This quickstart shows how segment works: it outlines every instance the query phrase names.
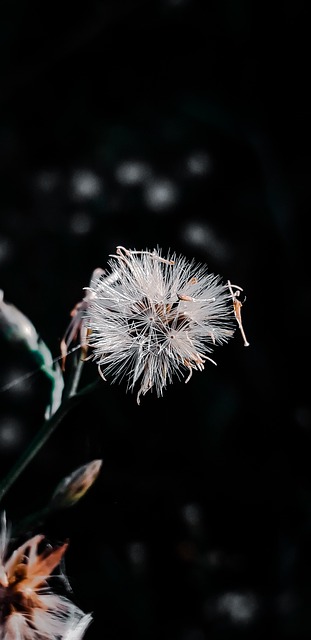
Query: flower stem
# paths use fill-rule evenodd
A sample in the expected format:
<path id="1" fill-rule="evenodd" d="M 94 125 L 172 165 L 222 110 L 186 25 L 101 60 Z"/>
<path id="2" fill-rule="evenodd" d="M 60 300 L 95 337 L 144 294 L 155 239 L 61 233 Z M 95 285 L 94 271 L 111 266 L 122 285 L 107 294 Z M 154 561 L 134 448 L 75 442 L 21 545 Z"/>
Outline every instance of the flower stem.
<path id="1" fill-rule="evenodd" d="M 32 526 L 35 522 L 36 527 L 40 527 L 49 515 L 51 515 L 52 511 L 53 510 L 49 508 L 49 505 L 39 510 L 27 517 L 20 521 L 11 528 L 11 537 L 17 537 L 22 533 L 26 533 L 27 531 L 32 529 Z"/>
<path id="2" fill-rule="evenodd" d="M 69 378 L 64 390 L 62 398 L 63 401 L 68 399 L 76 394 L 82 373 L 84 361 L 80 356 L 78 359 L 76 354 L 74 354 L 74 358 Z"/>
<path id="3" fill-rule="evenodd" d="M 66 415 L 74 406 L 78 404 L 85 395 L 95 389 L 98 385 L 98 379 L 95 382 L 88 385 L 80 390 L 79 392 L 69 396 L 60 406 L 53 416 L 44 422 L 41 428 L 28 446 L 6 476 L 0 483 L 0 502 L 7 492 L 39 451 L 54 432 Z"/>

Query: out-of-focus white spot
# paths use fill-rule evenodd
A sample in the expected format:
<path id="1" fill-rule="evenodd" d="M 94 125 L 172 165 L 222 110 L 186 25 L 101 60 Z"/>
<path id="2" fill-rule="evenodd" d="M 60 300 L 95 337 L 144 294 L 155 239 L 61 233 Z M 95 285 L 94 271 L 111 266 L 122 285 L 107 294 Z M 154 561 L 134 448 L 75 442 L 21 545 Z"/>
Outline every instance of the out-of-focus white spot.
<path id="1" fill-rule="evenodd" d="M 212 162 L 210 156 L 205 152 L 201 151 L 197 151 L 190 154 L 186 160 L 186 166 L 188 173 L 194 176 L 202 176 L 207 174 L 211 172 L 212 166 Z"/>
<path id="2" fill-rule="evenodd" d="M 0 236 L 0 263 L 4 263 L 11 258 L 14 252 L 13 249 L 13 245 L 11 241 L 7 238 L 2 236 Z"/>
<path id="3" fill-rule="evenodd" d="M 128 556 L 132 564 L 136 566 L 141 566 L 145 563 L 146 557 L 146 551 L 144 545 L 140 542 L 133 542 L 128 545 Z"/>
<path id="4" fill-rule="evenodd" d="M 192 503 L 190 504 L 184 505 L 182 508 L 182 515 L 184 519 L 187 523 L 188 524 L 194 527 L 198 527 L 201 523 L 202 517 L 201 509 L 199 505 Z"/>
<path id="5" fill-rule="evenodd" d="M 87 200 L 92 199 L 100 195 L 102 188 L 102 180 L 94 172 L 87 170 L 77 170 L 72 174 L 70 188 L 71 194 L 74 199 L 79 200 Z"/>
<path id="6" fill-rule="evenodd" d="M 211 255 L 220 260 L 227 259 L 230 254 L 230 250 L 226 242 L 220 239 L 213 230 L 206 224 L 198 222 L 190 222 L 183 227 L 181 234 L 184 240 L 191 246 L 202 248 Z"/>
<path id="7" fill-rule="evenodd" d="M 150 167 L 145 163 L 141 161 L 129 160 L 120 163 L 116 169 L 115 174 L 117 181 L 126 186 L 134 186 L 143 183 L 146 179 L 150 177 L 151 173 Z"/>
<path id="8" fill-rule="evenodd" d="M 253 619 L 257 612 L 259 607 L 257 600 L 253 594 L 246 594 L 235 592 L 227 592 L 220 596 L 217 601 L 217 608 L 218 612 L 229 616 L 232 621 L 238 624 L 247 624 Z"/>
<path id="9" fill-rule="evenodd" d="M 35 186 L 41 191 L 47 193 L 51 193 L 55 189 L 59 182 L 59 175 L 57 171 L 51 171 L 53 170 L 48 171 L 42 171 L 38 173 L 35 177 Z"/>
<path id="10" fill-rule="evenodd" d="M 209 233 L 207 227 L 199 223 L 189 223 L 184 227 L 183 231 L 183 235 L 188 242 L 194 245 L 201 246 L 205 244 L 208 239 Z"/>
<path id="11" fill-rule="evenodd" d="M 154 210 L 159 211 L 165 210 L 176 204 L 179 197 L 178 187 L 171 181 L 167 179 L 158 180 L 154 180 L 149 183 L 145 190 L 144 199 L 146 203 L 149 208 Z"/>
<path id="12" fill-rule="evenodd" d="M 87 213 L 83 212 L 77 212 L 70 217 L 69 223 L 69 227 L 72 232 L 77 235 L 85 235 L 91 231 L 93 224 L 91 217 Z"/>
<path id="13" fill-rule="evenodd" d="M 0 423 L 0 446 L 1 450 L 7 452 L 11 451 L 22 442 L 23 438 L 23 426 L 16 418 L 12 417 L 3 417 Z"/>

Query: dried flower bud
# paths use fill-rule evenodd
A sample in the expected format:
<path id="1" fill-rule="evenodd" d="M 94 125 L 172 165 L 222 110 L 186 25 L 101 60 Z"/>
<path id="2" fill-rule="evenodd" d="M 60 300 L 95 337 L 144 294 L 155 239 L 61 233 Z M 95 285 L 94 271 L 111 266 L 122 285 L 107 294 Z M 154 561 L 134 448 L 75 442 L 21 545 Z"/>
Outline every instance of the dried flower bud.
<path id="1" fill-rule="evenodd" d="M 50 507 L 59 509 L 70 507 L 80 500 L 93 484 L 95 481 L 98 475 L 102 465 L 102 460 L 96 459 L 80 467 L 62 480 L 59 484 L 54 492 L 50 503 Z"/>

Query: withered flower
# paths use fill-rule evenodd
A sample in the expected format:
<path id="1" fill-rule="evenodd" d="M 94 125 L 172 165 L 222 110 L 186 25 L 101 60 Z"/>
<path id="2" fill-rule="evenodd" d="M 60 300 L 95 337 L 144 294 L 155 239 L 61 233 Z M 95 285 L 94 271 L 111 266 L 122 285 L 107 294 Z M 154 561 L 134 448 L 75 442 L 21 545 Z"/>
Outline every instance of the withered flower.
<path id="1" fill-rule="evenodd" d="M 35 535 L 20 546 L 10 555 L 8 549 L 10 542 L 10 534 L 6 525 L 6 518 L 4 512 L 1 519 L 2 523 L 0 535 L 0 640 L 69 640 L 80 640 L 91 621 L 92 616 L 83 612 L 65 596 L 54 593 L 49 584 L 55 569 L 59 566 L 69 544 L 67 542 L 55 548 L 43 544 L 44 535 Z"/>

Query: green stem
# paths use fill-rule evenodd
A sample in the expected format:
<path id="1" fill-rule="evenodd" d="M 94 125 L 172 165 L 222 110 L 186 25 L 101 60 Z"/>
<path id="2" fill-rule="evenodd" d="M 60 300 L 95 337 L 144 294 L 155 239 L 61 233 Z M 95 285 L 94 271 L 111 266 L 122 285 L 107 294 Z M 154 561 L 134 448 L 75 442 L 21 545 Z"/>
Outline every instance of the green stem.
<path id="1" fill-rule="evenodd" d="M 26 533 L 30 529 L 35 522 L 37 528 L 41 526 L 46 519 L 53 511 L 48 507 L 50 506 L 46 506 L 20 521 L 11 528 L 11 537 L 16 537 L 22 533 Z"/>
<path id="2" fill-rule="evenodd" d="M 82 358 L 77 359 L 76 354 L 74 355 L 75 359 L 70 375 L 68 382 L 64 390 L 62 400 L 66 400 L 76 394 L 82 373 L 84 362 Z"/>
<path id="3" fill-rule="evenodd" d="M 50 419 L 46 420 L 41 428 L 28 446 L 6 476 L 0 483 L 0 502 L 7 492 L 43 446 L 53 433 L 66 415 L 84 396 L 98 386 L 98 380 L 96 382 L 90 384 L 77 393 L 67 398 L 65 402 L 63 402 L 55 413 Z"/>

